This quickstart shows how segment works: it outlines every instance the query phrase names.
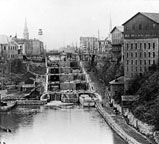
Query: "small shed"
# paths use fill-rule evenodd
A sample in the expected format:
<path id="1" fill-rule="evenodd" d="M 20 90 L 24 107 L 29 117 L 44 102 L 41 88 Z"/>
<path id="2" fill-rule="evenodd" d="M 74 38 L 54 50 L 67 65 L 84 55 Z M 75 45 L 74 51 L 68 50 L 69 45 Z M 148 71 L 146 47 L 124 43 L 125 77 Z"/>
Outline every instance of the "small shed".
<path id="1" fill-rule="evenodd" d="M 112 100 L 115 95 L 123 95 L 124 93 L 124 76 L 120 76 L 122 77 L 119 77 L 109 82 L 110 86 L 111 96 L 111 98 Z"/>
<path id="2" fill-rule="evenodd" d="M 34 74 L 30 72 L 27 72 L 23 75 L 22 82 L 20 82 L 21 91 L 25 91 L 29 90 L 29 91 L 34 88 L 35 88 L 35 85 L 36 75 L 34 75 Z"/>

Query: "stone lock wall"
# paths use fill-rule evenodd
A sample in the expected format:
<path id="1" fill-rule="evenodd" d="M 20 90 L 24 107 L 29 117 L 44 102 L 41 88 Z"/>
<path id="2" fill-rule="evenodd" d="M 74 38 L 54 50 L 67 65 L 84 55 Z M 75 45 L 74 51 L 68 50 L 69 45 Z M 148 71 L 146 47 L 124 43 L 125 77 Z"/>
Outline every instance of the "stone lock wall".
<path id="1" fill-rule="evenodd" d="M 68 81 L 73 81 L 74 78 L 73 75 L 61 75 L 60 78 L 60 82 L 68 82 L 66 81 L 70 82 Z"/>
<path id="2" fill-rule="evenodd" d="M 60 67 L 70 67 L 70 62 L 68 61 L 60 61 L 59 64 Z"/>
<path id="3" fill-rule="evenodd" d="M 61 90 L 76 90 L 76 84 L 75 83 L 71 83 L 67 82 L 69 83 L 66 82 L 64 83 L 60 83 L 60 86 Z"/>
<path id="4" fill-rule="evenodd" d="M 67 74 L 71 73 L 71 68 L 61 68 L 60 71 L 60 73 L 64 73 Z"/>

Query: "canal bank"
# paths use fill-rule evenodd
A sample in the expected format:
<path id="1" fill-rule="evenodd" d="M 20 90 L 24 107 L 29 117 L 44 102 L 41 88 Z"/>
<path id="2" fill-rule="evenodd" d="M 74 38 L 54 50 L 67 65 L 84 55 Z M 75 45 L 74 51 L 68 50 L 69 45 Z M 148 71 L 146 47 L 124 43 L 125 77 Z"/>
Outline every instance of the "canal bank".
<path id="1" fill-rule="evenodd" d="M 129 144 L 150 144 L 154 143 L 152 142 L 144 136 L 139 133 L 134 129 L 128 125 L 127 124 L 124 119 L 123 119 L 121 115 L 117 114 L 119 115 L 114 114 L 109 108 L 103 107 L 102 106 L 100 103 L 97 103 L 96 106 L 97 111 L 100 113 L 110 127 L 123 139 Z"/>

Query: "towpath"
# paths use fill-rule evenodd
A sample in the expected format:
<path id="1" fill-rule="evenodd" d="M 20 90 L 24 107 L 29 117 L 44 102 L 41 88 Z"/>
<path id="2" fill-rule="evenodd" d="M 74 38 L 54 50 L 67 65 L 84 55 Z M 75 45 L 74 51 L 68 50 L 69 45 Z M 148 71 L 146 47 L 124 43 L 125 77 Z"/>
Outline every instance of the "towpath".
<path id="1" fill-rule="evenodd" d="M 127 124 L 124 118 L 121 114 L 116 115 L 113 110 L 113 108 L 108 105 L 108 95 L 109 93 L 107 89 L 103 83 L 102 84 L 102 80 L 100 80 L 96 77 L 94 72 L 90 71 L 89 73 L 87 70 L 87 74 L 88 74 L 90 78 L 92 83 L 93 83 L 95 91 L 101 95 L 103 99 L 103 109 L 108 113 L 124 132 L 137 141 L 142 144 L 154 144 L 156 143 L 152 140 L 141 134 L 135 129 Z"/>

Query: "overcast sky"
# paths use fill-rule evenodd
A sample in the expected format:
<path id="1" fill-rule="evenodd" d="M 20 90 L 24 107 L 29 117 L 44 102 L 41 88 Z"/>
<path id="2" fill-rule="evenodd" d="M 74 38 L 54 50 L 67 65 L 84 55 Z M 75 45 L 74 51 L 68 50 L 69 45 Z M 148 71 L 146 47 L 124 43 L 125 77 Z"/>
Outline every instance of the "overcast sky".
<path id="1" fill-rule="evenodd" d="M 22 39 L 23 35 L 25 18 L 26 16 L 29 32 L 30 38 L 38 38 L 38 30 L 39 28 L 43 29 L 43 40 L 47 46 L 47 49 L 56 49 L 63 46 L 74 43 L 79 43 L 79 36 L 98 36 L 98 29 L 100 32 L 100 38 L 106 38 L 109 32 L 110 16 L 111 14 L 112 24 L 112 28 L 115 26 L 121 25 L 130 18 L 138 12 L 155 12 L 159 13 L 159 0 L 0 0 L 0 34 L 12 35 L 13 36 L 17 33 L 18 37 Z"/>

